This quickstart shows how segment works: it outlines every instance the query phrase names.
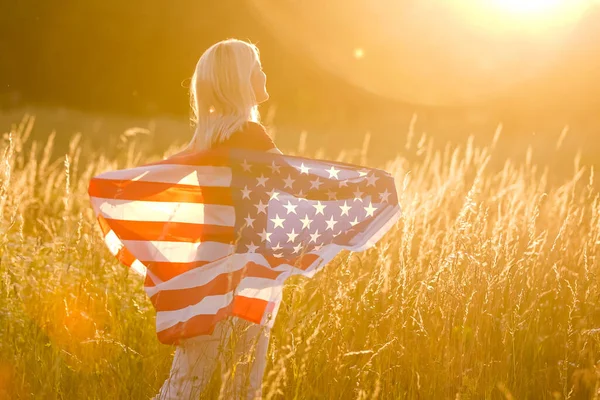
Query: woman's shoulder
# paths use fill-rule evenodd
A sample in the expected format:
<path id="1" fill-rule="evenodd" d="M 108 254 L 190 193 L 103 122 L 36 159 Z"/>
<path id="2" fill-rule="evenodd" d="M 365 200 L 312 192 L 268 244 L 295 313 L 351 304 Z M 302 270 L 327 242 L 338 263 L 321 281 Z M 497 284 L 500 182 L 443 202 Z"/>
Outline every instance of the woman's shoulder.
<path id="1" fill-rule="evenodd" d="M 262 124 L 256 122 L 248 121 L 241 129 L 233 133 L 227 141 L 230 147 L 244 148 L 253 150 L 266 151 L 276 147 L 273 141 Z"/>

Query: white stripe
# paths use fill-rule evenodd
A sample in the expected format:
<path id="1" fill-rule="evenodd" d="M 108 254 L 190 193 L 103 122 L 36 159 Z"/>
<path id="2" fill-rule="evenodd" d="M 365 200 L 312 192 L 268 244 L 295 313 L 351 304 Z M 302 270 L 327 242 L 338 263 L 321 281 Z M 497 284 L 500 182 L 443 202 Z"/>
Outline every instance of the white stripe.
<path id="1" fill-rule="evenodd" d="M 192 318 L 198 315 L 214 315 L 220 309 L 230 304 L 233 299 L 233 291 L 226 294 L 206 297 L 198 303 L 179 310 L 171 311 L 161 311 L 156 313 L 156 320 L 157 332 L 170 328 L 178 323 L 187 321 Z M 237 294 L 243 296 L 269 301 L 272 297 L 282 289 L 282 281 L 260 278 L 244 278 L 238 286 Z"/>
<path id="2" fill-rule="evenodd" d="M 197 315 L 216 314 L 216 311 L 230 304 L 233 298 L 233 292 L 228 293 L 223 295 L 211 296 L 203 298 L 199 303 L 176 311 L 162 311 L 156 313 L 156 328 L 157 332 L 170 328 L 180 322 L 184 322 Z"/>
<path id="3" fill-rule="evenodd" d="M 186 289 L 205 285 L 223 273 L 233 272 L 243 268 L 250 259 L 246 254 L 233 254 L 228 257 L 220 259 L 208 264 L 204 265 L 199 269 L 194 269 L 181 274 L 165 282 L 154 285 L 156 286 L 145 287 L 146 293 L 150 297 L 163 290 L 171 290 Z M 262 260 L 262 265 L 266 264 L 264 257 L 257 254 Z"/>
<path id="4" fill-rule="evenodd" d="M 153 241 L 123 240 L 123 243 L 132 254 L 140 260 L 146 261 L 167 262 L 179 262 L 183 263 L 197 261 L 212 261 L 230 254 L 234 251 L 235 247 L 234 245 L 216 242 L 203 242 L 197 243 L 181 242 L 159 241 Z"/>
<path id="5" fill-rule="evenodd" d="M 181 184 L 199 186 L 211 186 L 226 187 L 230 186 L 232 173 L 230 167 L 204 166 L 194 166 L 171 164 L 160 164 L 162 165 L 142 166 L 128 169 L 105 172 L 95 177 L 95 179 L 125 180 L 168 183 Z"/>
<path id="6" fill-rule="evenodd" d="M 206 224 L 224 226 L 235 226 L 235 210 L 234 206 L 209 204 L 180 202 L 164 202 L 120 200 L 91 197 L 91 201 L 95 210 L 106 218 L 130 221 L 175 222 L 193 222 L 199 224 Z"/>
<path id="7" fill-rule="evenodd" d="M 124 245 L 112 229 L 104 236 L 104 241 L 109 250 L 109 251 L 113 256 L 117 255 L 119 251 Z"/>
<path id="8" fill-rule="evenodd" d="M 132 263 L 131 267 L 134 271 L 143 277 L 145 277 L 147 270 L 146 266 L 138 260 L 137 259 Z"/>

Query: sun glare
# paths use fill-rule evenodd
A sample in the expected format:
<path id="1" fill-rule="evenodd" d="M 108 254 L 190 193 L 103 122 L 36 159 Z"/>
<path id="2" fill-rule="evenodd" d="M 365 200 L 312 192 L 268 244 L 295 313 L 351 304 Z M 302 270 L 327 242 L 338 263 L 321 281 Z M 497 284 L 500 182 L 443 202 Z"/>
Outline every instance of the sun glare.
<path id="1" fill-rule="evenodd" d="M 463 15 L 467 17 L 468 21 L 490 30 L 504 32 L 525 32 L 546 34 L 555 28 L 570 27 L 578 21 L 595 0 L 489 0 L 485 1 L 477 0 L 462 0 L 455 3 L 456 7 L 462 10 Z"/>
<path id="2" fill-rule="evenodd" d="M 567 1 L 561 0 L 531 0 L 527 1 L 519 0 L 493 0 L 492 2 L 495 7 L 501 10 L 507 11 L 511 13 L 524 14 L 532 14 L 554 12 L 563 5 L 568 3 Z"/>

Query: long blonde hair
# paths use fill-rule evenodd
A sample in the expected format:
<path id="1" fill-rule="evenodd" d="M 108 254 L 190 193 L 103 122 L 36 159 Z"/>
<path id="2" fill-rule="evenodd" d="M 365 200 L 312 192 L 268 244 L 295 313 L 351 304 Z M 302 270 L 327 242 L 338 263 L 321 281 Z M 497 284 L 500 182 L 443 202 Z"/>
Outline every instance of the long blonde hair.
<path id="1" fill-rule="evenodd" d="M 223 141 L 249 121 L 259 122 L 260 118 L 257 103 L 251 81 L 251 74 L 256 63 L 260 61 L 258 48 L 253 44 L 235 39 L 228 39 L 214 44 L 203 53 L 198 61 L 191 81 L 190 94 L 190 102 L 192 110 L 192 121 L 195 125 L 195 133 L 187 149 L 198 151 L 210 148 L 213 144 Z"/>

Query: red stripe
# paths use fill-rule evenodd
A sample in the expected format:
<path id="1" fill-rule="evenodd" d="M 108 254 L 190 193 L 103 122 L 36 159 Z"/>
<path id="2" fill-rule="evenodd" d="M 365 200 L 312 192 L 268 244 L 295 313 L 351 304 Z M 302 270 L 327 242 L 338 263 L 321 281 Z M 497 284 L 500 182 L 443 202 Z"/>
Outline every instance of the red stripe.
<path id="1" fill-rule="evenodd" d="M 260 323 L 268 302 L 263 300 L 239 296 L 235 296 L 233 302 L 227 306 L 218 310 L 215 314 L 207 315 L 197 315 L 184 322 L 181 322 L 165 330 L 157 332 L 158 340 L 164 344 L 179 344 L 181 340 L 192 337 L 202 335 L 209 335 L 213 333 L 216 324 L 229 316 L 237 316 L 255 323 Z"/>
<path id="2" fill-rule="evenodd" d="M 202 266 L 212 261 L 196 261 L 184 263 L 168 262 L 146 261 L 141 261 L 160 281 L 164 282 L 169 280 L 179 275 L 196 268 L 197 268 Z M 153 285 L 147 285 L 150 286 L 155 286 Z"/>
<path id="3" fill-rule="evenodd" d="M 227 187 L 213 187 L 207 186 L 203 187 L 188 185 L 158 182 L 135 181 L 129 180 L 118 180 L 100 179 L 92 178 L 89 185 L 88 192 L 90 196 L 104 198 L 123 200 L 142 201 L 171 202 L 180 202 L 227 205 L 233 205 L 231 193 L 231 189 Z"/>
<path id="4" fill-rule="evenodd" d="M 221 148 L 219 149 L 213 149 L 200 152 L 183 152 L 173 155 L 166 159 L 151 163 L 145 164 L 145 166 L 155 165 L 170 164 L 198 166 L 229 166 L 229 149 L 225 148 Z"/>
<path id="5" fill-rule="evenodd" d="M 268 267 L 252 262 L 248 262 L 244 268 L 233 272 L 220 274 L 212 280 L 204 285 L 191 288 L 171 290 L 163 290 L 152 296 L 150 299 L 157 311 L 172 311 L 184 308 L 198 303 L 207 296 L 222 295 L 230 292 L 235 289 L 243 278 L 248 277 L 275 279 L 283 272 L 275 271 Z"/>
<path id="6" fill-rule="evenodd" d="M 233 227 L 203 224 L 198 224 L 178 222 L 146 221 L 132 221 L 112 219 L 105 219 L 108 225 L 121 240 L 167 241 L 196 243 L 208 241 L 224 243 L 231 243 L 235 241 L 235 231 Z"/>

